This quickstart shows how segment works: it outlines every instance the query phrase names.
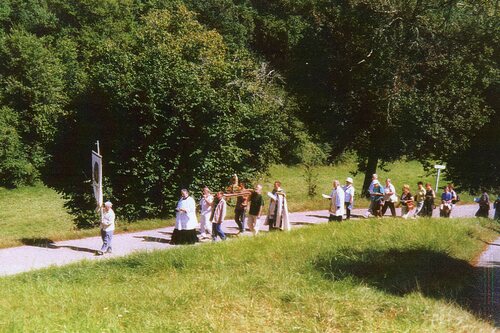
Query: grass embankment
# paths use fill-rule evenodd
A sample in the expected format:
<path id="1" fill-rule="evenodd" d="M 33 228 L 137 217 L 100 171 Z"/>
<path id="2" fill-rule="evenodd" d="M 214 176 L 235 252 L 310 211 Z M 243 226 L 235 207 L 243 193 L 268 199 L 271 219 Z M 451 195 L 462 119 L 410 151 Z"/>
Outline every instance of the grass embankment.
<path id="1" fill-rule="evenodd" d="M 276 233 L 219 243 L 182 247 L 170 250 L 132 255 L 126 258 L 106 261 L 82 263 L 61 268 L 54 268 L 1 279 L 0 300 L 0 331 L 25 332 L 53 331 L 120 332 L 408 332 L 490 332 L 493 328 L 472 314 L 461 296 L 475 272 L 469 263 L 481 250 L 485 241 L 495 238 L 496 234 L 486 220 L 468 219 L 423 219 L 411 222 L 398 219 L 356 221 L 301 228 L 288 233 Z"/>
<path id="2" fill-rule="evenodd" d="M 31 187 L 24 187 L 13 190 L 0 188 L 0 248 L 30 244 L 40 241 L 44 242 L 48 239 L 54 241 L 94 236 L 98 235 L 98 229 L 80 230 L 75 229 L 70 215 L 66 213 L 61 196 L 54 191 L 41 185 Z M 332 179 L 339 179 L 342 183 L 356 167 L 354 160 L 348 158 L 344 163 L 334 166 L 325 166 L 317 168 L 318 175 L 317 190 L 318 195 L 313 198 L 307 198 L 307 186 L 301 166 L 289 167 L 279 165 L 271 167 L 269 176 L 262 180 L 264 191 L 271 191 L 274 180 L 281 180 L 287 193 L 290 211 L 322 210 L 328 208 L 328 203 L 320 197 L 321 193 L 330 194 Z M 398 162 L 388 165 L 391 171 L 387 173 L 383 171 L 379 172 L 380 180 L 390 176 L 398 190 L 402 187 L 403 183 L 415 184 L 420 180 L 433 183 L 433 176 L 426 176 L 421 164 L 417 162 Z M 174 224 L 173 220 L 159 219 L 137 221 L 133 223 L 123 223 L 118 215 L 117 232 L 134 231 L 158 228 Z M 354 177 L 355 185 L 358 189 L 358 196 L 355 203 L 355 207 L 362 207 L 368 205 L 367 200 L 359 197 L 359 191 L 364 177 L 360 174 Z M 469 200 L 469 196 L 462 195 L 462 202 Z M 232 216 L 231 208 L 228 217 Z"/>
<path id="3" fill-rule="evenodd" d="M 98 235 L 98 228 L 79 230 L 75 228 L 71 217 L 64 208 L 64 201 L 58 193 L 40 184 L 32 187 L 23 187 L 12 190 L 0 188 L 0 248 L 30 244 L 48 240 L 57 241 L 67 239 L 74 239 Z M 117 222 L 117 232 L 144 230 L 162 227 L 173 224 L 173 219 L 167 220 L 156 219 L 154 220 L 144 220 L 133 223 L 125 223 Z"/>

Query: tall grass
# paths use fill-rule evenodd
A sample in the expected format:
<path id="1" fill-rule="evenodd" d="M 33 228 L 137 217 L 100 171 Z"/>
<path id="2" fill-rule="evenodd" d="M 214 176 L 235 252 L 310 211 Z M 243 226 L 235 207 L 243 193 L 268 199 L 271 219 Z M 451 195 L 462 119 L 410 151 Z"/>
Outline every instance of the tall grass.
<path id="1" fill-rule="evenodd" d="M 474 219 L 447 220 L 443 219 L 409 221 L 391 220 L 357 221 L 308 227 L 288 233 L 272 233 L 253 238 L 243 238 L 221 243 L 182 247 L 173 250 L 134 255 L 118 260 L 82 263 L 61 268 L 55 268 L 0 279 L 0 330 L 12 332 L 222 332 L 489 332 L 493 327 L 479 319 L 471 312 L 462 296 L 475 270 L 468 262 L 483 249 L 483 242 L 497 237 L 488 222 Z"/>

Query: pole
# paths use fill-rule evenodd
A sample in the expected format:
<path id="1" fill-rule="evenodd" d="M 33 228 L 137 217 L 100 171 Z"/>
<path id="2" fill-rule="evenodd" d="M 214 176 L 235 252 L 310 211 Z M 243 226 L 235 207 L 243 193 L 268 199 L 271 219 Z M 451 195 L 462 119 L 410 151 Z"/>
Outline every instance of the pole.
<path id="1" fill-rule="evenodd" d="M 103 194 L 102 193 L 102 158 L 101 160 L 101 177 L 99 185 L 100 189 L 99 190 L 100 196 L 101 198 Z M 99 140 L 96 141 L 97 151 L 98 155 L 100 155 L 100 147 Z M 103 216 L 103 207 L 101 204 L 100 209 L 100 219 L 102 222 Z"/>
<path id="2" fill-rule="evenodd" d="M 441 169 L 439 168 L 438 167 L 438 171 L 436 179 L 436 186 L 435 190 L 437 194 L 438 191 L 438 185 L 440 174 Z"/>

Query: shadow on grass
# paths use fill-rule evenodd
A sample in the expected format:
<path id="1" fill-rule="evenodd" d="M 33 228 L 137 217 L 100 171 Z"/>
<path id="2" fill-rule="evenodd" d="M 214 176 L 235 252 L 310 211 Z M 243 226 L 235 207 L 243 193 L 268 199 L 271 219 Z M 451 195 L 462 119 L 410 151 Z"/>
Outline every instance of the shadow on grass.
<path id="1" fill-rule="evenodd" d="M 450 301 L 456 303 L 480 318 L 492 321 L 498 328 L 500 323 L 500 263 L 492 263 L 490 267 L 474 267 L 469 262 L 451 257 L 447 253 L 422 248 L 409 250 L 391 249 L 384 251 L 358 251 L 347 249 L 343 251 L 318 257 L 314 263 L 314 267 L 322 273 L 325 278 L 334 281 L 350 278 L 369 285 L 392 295 L 402 296 L 414 292 L 419 292 L 428 297 Z"/>
<path id="2" fill-rule="evenodd" d="M 21 241 L 24 245 L 33 246 L 52 249 L 58 249 L 65 248 L 70 249 L 74 251 L 92 253 L 96 253 L 96 250 L 94 249 L 85 248 L 81 247 L 64 245 L 56 245 L 52 240 L 45 238 L 25 238 L 21 239 Z"/>

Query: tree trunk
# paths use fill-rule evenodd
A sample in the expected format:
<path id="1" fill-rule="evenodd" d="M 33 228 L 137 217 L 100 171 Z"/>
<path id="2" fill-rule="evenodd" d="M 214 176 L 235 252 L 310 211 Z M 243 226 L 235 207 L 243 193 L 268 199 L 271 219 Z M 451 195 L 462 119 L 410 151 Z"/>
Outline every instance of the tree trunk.
<path id="1" fill-rule="evenodd" d="M 363 194 L 367 194 L 368 193 L 368 189 L 372 180 L 372 176 L 375 172 L 376 173 L 378 162 L 378 154 L 373 151 L 369 153 L 368 160 L 366 167 L 364 180 L 362 192 Z"/>

